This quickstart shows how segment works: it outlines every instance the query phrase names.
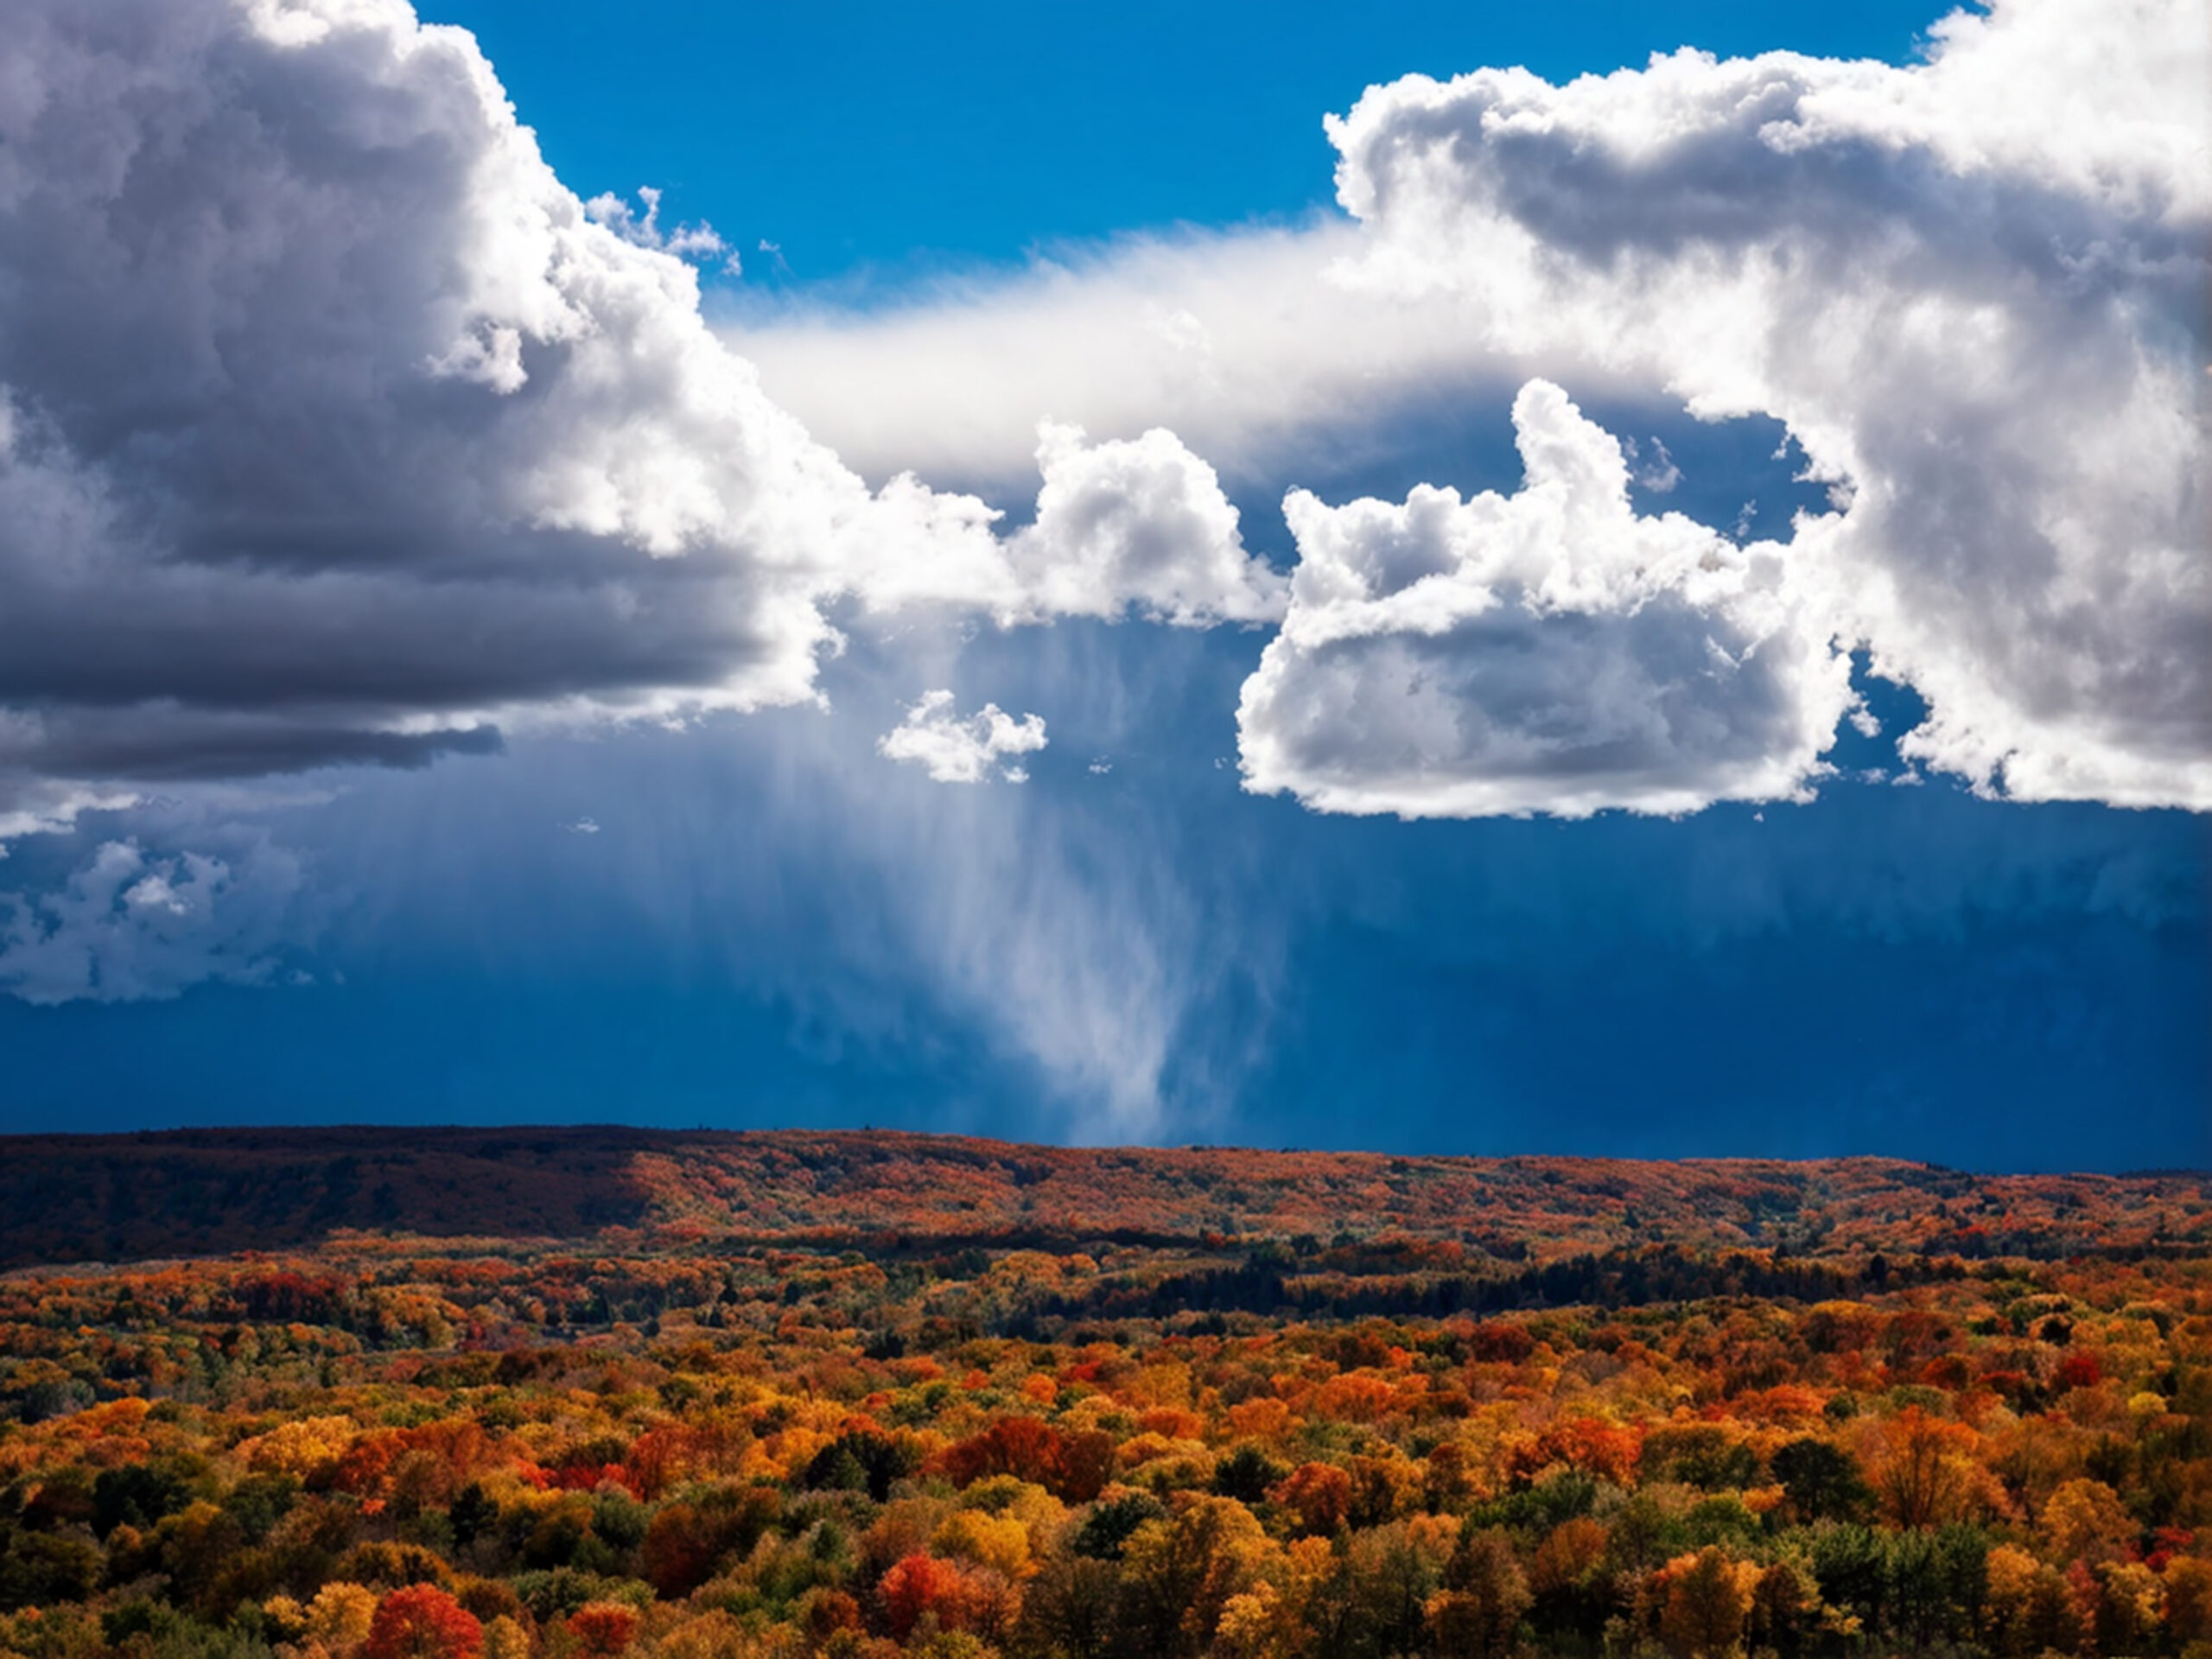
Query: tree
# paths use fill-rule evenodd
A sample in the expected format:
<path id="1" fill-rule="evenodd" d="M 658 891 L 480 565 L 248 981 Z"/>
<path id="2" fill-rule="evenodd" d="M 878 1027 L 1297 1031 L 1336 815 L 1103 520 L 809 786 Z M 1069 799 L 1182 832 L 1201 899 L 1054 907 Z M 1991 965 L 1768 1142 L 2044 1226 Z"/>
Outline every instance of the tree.
<path id="1" fill-rule="evenodd" d="M 483 1627 L 447 1592 L 429 1585 L 418 1585 L 391 1592 L 378 1603 L 360 1659 L 478 1659 L 483 1646 Z"/>
<path id="2" fill-rule="evenodd" d="M 1719 1659 L 1735 1651 L 1742 1638 L 1759 1571 L 1754 1564 L 1734 1561 L 1717 1547 L 1709 1547 L 1694 1555 L 1673 1562 L 1666 1571 L 1666 1593 L 1661 1617 L 1661 1638 L 1679 1659 Z"/>
<path id="3" fill-rule="evenodd" d="M 1969 1638 L 1987 1595 L 1987 1539 L 1977 1527 L 1954 1523 L 1935 1529 L 1908 1530 L 1887 1535 L 1887 1632 L 1924 1648 L 1946 1634 Z"/>
<path id="4" fill-rule="evenodd" d="M 1130 1536 L 1123 1551 L 1124 1613 L 1141 1635 L 1146 1652 L 1161 1656 L 1203 1653 L 1211 1642 L 1226 1602 L 1256 1582 L 1258 1564 L 1274 1548 L 1251 1512 L 1235 1499 L 1201 1496 L 1190 1500 L 1167 1519 L 1144 1522 Z"/>
<path id="5" fill-rule="evenodd" d="M 1645 1478 L 1673 1479 L 1709 1491 L 1740 1490 L 1757 1483 L 1759 1458 L 1752 1448 L 1715 1423 L 1671 1424 L 1652 1430 L 1644 1440 L 1639 1465 Z"/>
<path id="6" fill-rule="evenodd" d="M 1297 1517 L 1300 1529 L 1308 1535 L 1325 1536 L 1335 1532 L 1349 1516 L 1353 1498 L 1352 1483 L 1347 1471 L 1333 1465 L 1311 1462 L 1300 1465 L 1268 1493 L 1271 1500 L 1289 1510 Z"/>
<path id="7" fill-rule="evenodd" d="M 25 1532 L 15 1535 L 0 1551 L 0 1613 L 29 1607 L 83 1600 L 99 1586 L 103 1564 L 100 1550 L 88 1540 L 63 1535 Z"/>
<path id="8" fill-rule="evenodd" d="M 1008 1417 L 999 1420 L 981 1433 L 950 1446 L 939 1455 L 938 1465 L 957 1486 L 963 1487 L 988 1476 L 1007 1474 L 1030 1484 L 1052 1486 L 1058 1474 L 1064 1439 L 1052 1426 L 1031 1417 Z"/>
<path id="9" fill-rule="evenodd" d="M 378 1608 L 378 1599 L 372 1592 L 360 1585 L 340 1581 L 322 1585 L 306 1609 L 307 1634 L 314 1642 L 341 1658 L 358 1650 L 369 1637 Z"/>
<path id="10" fill-rule="evenodd" d="M 720 1561 L 732 1552 L 749 1549 L 774 1520 L 779 1504 L 772 1491 L 742 1489 L 710 1493 L 696 1503 L 676 1500 L 662 1505 L 647 1525 L 640 1548 L 641 1572 L 661 1596 L 673 1599 L 687 1596 L 713 1576 Z"/>
<path id="11" fill-rule="evenodd" d="M 810 1487 L 865 1491 L 874 1502 L 887 1501 L 892 1484 L 914 1472 L 920 1461 L 908 1442 L 866 1431 L 843 1434 L 814 1458 L 804 1475 L 802 1483 Z"/>
<path id="12" fill-rule="evenodd" d="M 1982 1619 L 1989 1645 L 1998 1654 L 2013 1659 L 2049 1651 L 2070 1652 L 2078 1648 L 2082 1632 L 2082 1618 L 2064 1575 L 2015 1545 L 1999 1545 L 1989 1552 L 1986 1563 L 1986 1587 Z"/>
<path id="13" fill-rule="evenodd" d="M 1932 1417 L 1916 1405 L 1908 1407 L 1884 1427 L 1879 1438 L 1883 1454 L 1876 1484 L 1885 1503 L 1898 1526 L 1910 1529 L 1932 1527 L 1961 1516 L 1971 1485 L 1967 1462 L 1975 1440 L 1971 1429 Z"/>
<path id="14" fill-rule="evenodd" d="M 893 1637 L 904 1642 L 927 1617 L 943 1630 L 995 1637 L 1009 1620 L 1014 1601 L 1002 1578 L 993 1572 L 973 1570 L 919 1553 L 903 1557 L 885 1573 L 877 1589 L 886 1623 Z"/>
<path id="15" fill-rule="evenodd" d="M 2078 1560 L 2094 1567 L 2120 1560 L 2139 1529 L 2112 1488 L 2100 1481 L 2077 1478 L 2061 1484 L 2045 1502 L 2038 1525 L 2050 1560 L 2062 1567 Z"/>
<path id="16" fill-rule="evenodd" d="M 1070 1548 L 1077 1555 L 1096 1560 L 1118 1561 L 1130 1536 L 1146 1522 L 1163 1518 L 1168 1513 L 1163 1504 L 1146 1492 L 1135 1491 L 1099 1503 L 1090 1511 L 1070 1539 Z"/>
<path id="17" fill-rule="evenodd" d="M 1432 1641 L 1442 1659 L 1493 1659 L 1510 1649 L 1517 1626 L 1532 1603 L 1529 1583 L 1509 1541 L 1502 1531 L 1470 1529 L 1464 1532 L 1444 1572 L 1445 1589 L 1430 1598 L 1424 1611 Z"/>
<path id="18" fill-rule="evenodd" d="M 1017 1652 L 1061 1656 L 1063 1659 L 1104 1659 L 1116 1649 L 1121 1573 L 1116 1562 L 1075 1553 L 1049 1557 L 1025 1587 L 1014 1643 Z"/>
<path id="19" fill-rule="evenodd" d="M 1752 1589 L 1749 1623 L 1755 1646 L 1786 1654 L 1796 1652 L 1808 1634 L 1809 1624 L 1817 1609 L 1819 1593 L 1808 1573 L 1795 1562 L 1786 1560 L 1776 1562 L 1761 1572 Z"/>
<path id="20" fill-rule="evenodd" d="M 2115 1562 L 2105 1564 L 2096 1572 L 2097 1595 L 2094 1619 L 2097 1649 L 2107 1655 L 2150 1652 L 2158 1640 L 2158 1628 L 2165 1611 L 2164 1588 L 2157 1574 L 2141 1562 Z"/>
<path id="21" fill-rule="evenodd" d="M 1011 1581 L 1023 1578 L 1029 1566 L 1030 1549 L 1027 1529 L 1020 1520 L 1010 1515 L 992 1515 L 978 1510 L 962 1510 L 949 1516 L 932 1535 L 931 1548 L 936 1554 L 963 1560 L 995 1570 Z"/>
<path id="22" fill-rule="evenodd" d="M 1825 1520 L 1855 1520 L 1862 1517 L 1874 1497 L 1850 1453 L 1826 1440 L 1811 1436 L 1789 1441 L 1774 1452 L 1770 1467 L 1796 1520 L 1807 1523 Z"/>
<path id="23" fill-rule="evenodd" d="M 568 1618 L 565 1626 L 577 1638 L 584 1651 L 604 1659 L 613 1659 L 625 1651 L 635 1638 L 640 1621 L 637 1611 L 625 1603 L 596 1600 L 587 1604 Z"/>
<path id="24" fill-rule="evenodd" d="M 1284 1478 L 1287 1471 L 1258 1446 L 1249 1443 L 1240 1446 L 1217 1465 L 1212 1484 L 1215 1493 L 1249 1503 L 1257 1503 L 1266 1497 L 1269 1489 Z"/>
<path id="25" fill-rule="evenodd" d="M 2164 1577 L 2165 1615 L 2171 1634 L 2177 1643 L 2186 1648 L 2193 1643 L 2212 1643 L 2212 1563 L 2198 1558 L 2181 1557 L 2170 1562 Z"/>
<path id="26" fill-rule="evenodd" d="M 118 1525 L 129 1524 L 143 1531 L 152 1528 L 160 1521 L 184 1506 L 188 1495 L 182 1484 L 169 1473 L 144 1464 L 131 1464 L 102 1471 L 94 1481 L 92 1490 L 92 1527 L 103 1539 Z"/>
<path id="27" fill-rule="evenodd" d="M 1537 1548 L 1529 1573 L 1535 1620 L 1540 1630 L 1557 1630 L 1594 1638 L 1612 1611 L 1611 1586 L 1604 1569 L 1610 1535 L 1601 1523 L 1584 1516 L 1565 1521 L 1548 1535 Z"/>
<path id="28" fill-rule="evenodd" d="M 1350 1656 L 1400 1655 L 1419 1651 L 1427 1622 L 1427 1605 L 1439 1587 L 1444 1562 L 1433 1533 L 1424 1535 L 1400 1522 L 1351 1535 L 1339 1554 L 1338 1579 L 1344 1610 L 1344 1633 L 1348 1639 L 1332 1651 Z"/>

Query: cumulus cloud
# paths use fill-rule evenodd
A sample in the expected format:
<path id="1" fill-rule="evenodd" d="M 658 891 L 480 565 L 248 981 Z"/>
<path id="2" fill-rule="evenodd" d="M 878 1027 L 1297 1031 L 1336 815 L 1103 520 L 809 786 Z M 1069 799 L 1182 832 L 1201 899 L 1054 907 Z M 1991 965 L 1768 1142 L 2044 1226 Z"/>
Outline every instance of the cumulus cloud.
<path id="1" fill-rule="evenodd" d="M 298 857 L 264 838 L 255 838 L 229 859 L 205 851 L 151 855 L 133 840 L 107 842 L 57 892 L 33 897 L 0 894 L 0 989 L 35 1004 L 49 1005 L 74 1001 L 114 1001 L 174 997 L 194 984 L 212 980 L 248 984 L 267 982 L 277 969 L 277 950 L 295 936 L 303 874 Z"/>
<path id="2" fill-rule="evenodd" d="M 1796 568 L 1802 550 L 1762 543 L 1743 547 L 1679 514 L 1640 518 L 1629 503 L 1629 469 L 1619 442 L 1582 416 L 1559 387 L 1538 379 L 1522 389 L 1512 410 L 1527 480 L 1513 497 L 1421 487 L 1402 505 L 1363 499 L 1334 509 L 1300 492 L 1286 508 L 1300 550 L 1289 615 L 1244 689 L 1238 720 L 1245 781 L 1255 791 L 1287 791 L 1321 810 L 1424 817 L 1547 812 L 1574 817 L 1611 805 L 1660 813 L 1693 810 L 1716 799 L 1768 799 L 1801 791 L 1852 699 L 1847 662 L 1811 623 Z"/>
<path id="3" fill-rule="evenodd" d="M 1687 51 L 1632 71 L 1554 86 L 1525 72 L 1487 70 L 1443 84 L 1417 77 L 1371 91 L 1330 131 L 1340 151 L 1338 196 L 1366 232 L 1347 277 L 1389 294 L 1459 295 L 1501 350 L 1534 359 L 1560 351 L 1667 388 L 1703 416 L 1760 412 L 1785 421 L 1847 510 L 1795 557 L 1824 573 L 1838 632 L 1871 645 L 1878 672 L 1911 683 L 1932 706 L 1906 753 L 2012 797 L 2212 806 L 2212 581 L 2204 561 L 2206 308 L 2212 176 L 2206 172 L 2208 37 L 2202 7 L 2160 0 L 2004 0 L 1986 16 L 1961 12 L 1936 27 L 1930 60 L 1908 69 L 1778 54 L 1731 62 Z"/>
<path id="4" fill-rule="evenodd" d="M 1198 499 L 1211 476 L 1167 439 L 1051 456 L 1081 478 L 1117 467 L 1152 497 L 1124 512 L 1080 503 L 1067 538 L 1002 547 L 985 504 L 903 480 L 880 497 L 762 392 L 753 368 L 705 327 L 692 257 L 720 250 L 705 227 L 663 228 L 657 200 L 581 202 L 555 178 L 466 32 L 420 25 L 402 0 L 141 0 L 97 8 L 33 0 L 10 11 L 10 70 L 0 96 L 0 816 L 17 823 L 96 784 L 276 772 L 335 762 L 418 763 L 442 751 L 495 747 L 500 727 L 544 718 L 664 717 L 810 700 L 820 658 L 840 643 L 824 609 L 854 594 L 874 607 L 924 601 L 1005 609 L 1008 564 L 1065 556 L 1087 575 L 1026 578 L 1008 620 L 1135 609 L 1182 621 L 1265 610 L 1224 583 L 1223 502 Z M 1197 535 L 1187 582 L 1162 536 Z"/>
<path id="5" fill-rule="evenodd" d="M 1013 782 L 1027 781 L 1027 771 L 1009 758 L 1042 751 L 1048 742 L 1043 717 L 1032 714 L 1015 719 L 988 702 L 976 715 L 963 718 L 957 714 L 954 694 L 949 689 L 927 691 L 894 729 L 879 740 L 878 751 L 891 760 L 921 764 L 933 780 L 944 783 L 977 784 L 998 776 Z"/>
<path id="6" fill-rule="evenodd" d="M 1833 700 L 1833 639 L 1929 701 L 1907 753 L 2011 796 L 2212 806 L 2212 581 L 2202 561 L 2207 178 L 2202 8 L 2148 0 L 2012 0 L 1942 23 L 1917 67 L 1682 54 L 1560 87 L 1515 70 L 1376 87 L 1331 129 L 1347 223 L 1129 244 L 861 322 L 811 310 L 720 337 L 702 321 L 694 259 L 726 252 L 707 226 L 663 226 L 657 196 L 582 202 L 555 178 L 465 32 L 420 25 L 401 0 L 29 0 L 11 16 L 10 73 L 0 88 L 0 833 L 50 823 L 150 783 L 485 750 L 531 721 L 680 716 L 813 700 L 841 617 L 946 607 L 1015 626 L 1067 615 L 1287 626 L 1244 699 L 1250 779 L 1344 810 L 1582 811 L 1802 791 L 1818 766 L 1805 725 Z M 1308 601 L 1248 550 L 1216 471 L 1276 478 L 1408 398 L 1505 397 L 1534 375 L 1595 397 L 1672 397 L 1704 418 L 1757 412 L 1787 423 L 1837 506 L 1766 551 L 1719 550 L 1694 578 L 1554 593 L 1558 571 L 1611 570 L 1670 521 L 1622 519 L 1605 486 L 1538 477 L 1507 505 L 1416 491 L 1396 510 L 1291 499 Z M 1563 489 L 1599 537 L 1504 576 L 1494 538 Z M 1034 521 L 1008 531 L 988 502 L 921 482 L 940 463 L 958 481 L 1040 478 Z M 1369 554 L 1428 537 L 1446 565 L 1401 593 Z M 1662 446 L 1634 476 L 1656 491 L 1675 476 Z M 1725 696 L 1689 657 L 1731 662 Z M 1413 588 L 1448 605 L 1416 621 Z"/>
<path id="7" fill-rule="evenodd" d="M 1348 223 L 1136 240 L 854 315 L 812 310 L 753 321 L 735 332 L 778 394 L 870 471 L 927 460 L 955 477 L 1010 477 L 1040 414 L 1119 434 L 1166 423 L 1194 450 L 1244 482 L 1288 480 L 1389 429 L 1391 412 L 1506 398 L 1533 375 L 1610 402 L 1668 400 L 1707 420 L 1754 414 L 1783 421 L 1836 498 L 1840 519 L 1802 546 L 1768 523 L 1828 630 L 1929 702 L 1907 754 L 2011 798 L 2212 807 L 2212 577 L 2204 561 L 2207 249 L 2212 226 L 2207 19 L 2200 0 L 2001 0 L 1937 25 L 1926 61 L 1905 67 L 1777 54 L 1726 62 L 1691 50 L 1560 86 L 1515 69 L 1381 86 L 1330 127 Z M 1402 778 L 1391 720 L 1414 711 L 1374 699 L 1378 777 Z M 1634 480 L 1655 493 L 1681 481 L 1663 442 L 1635 457 Z M 1247 706 L 1283 706 L 1287 682 L 1256 687 Z"/>
<path id="8" fill-rule="evenodd" d="M 997 514 L 970 498 L 932 493 L 909 472 L 891 479 L 879 499 L 887 511 L 911 514 L 917 535 L 939 550 L 934 559 L 887 565 L 872 572 L 861 596 L 874 610 L 931 604 L 987 613 L 1005 626 L 1072 615 L 1116 620 L 1130 614 L 1174 626 L 1205 627 L 1228 622 L 1255 624 L 1280 618 L 1287 587 L 1283 579 L 1243 546 L 1237 511 L 1227 500 L 1214 469 L 1163 428 L 1133 439 L 1088 443 L 1082 428 L 1048 422 L 1038 428 L 1034 459 L 1043 480 L 1032 523 L 1000 539 L 982 532 Z"/>
<path id="9" fill-rule="evenodd" d="M 1286 584 L 1243 548 L 1236 511 L 1224 498 L 1216 473 L 1166 429 L 1149 429 L 1138 439 L 1084 447 L 1082 428 L 1049 423 L 1041 429 L 1038 460 L 1044 480 L 1034 522 L 1011 539 L 1010 552 L 1027 603 L 1034 613 L 1115 617 L 1126 606 L 1154 620 L 1185 626 L 1276 620 L 1281 613 Z"/>

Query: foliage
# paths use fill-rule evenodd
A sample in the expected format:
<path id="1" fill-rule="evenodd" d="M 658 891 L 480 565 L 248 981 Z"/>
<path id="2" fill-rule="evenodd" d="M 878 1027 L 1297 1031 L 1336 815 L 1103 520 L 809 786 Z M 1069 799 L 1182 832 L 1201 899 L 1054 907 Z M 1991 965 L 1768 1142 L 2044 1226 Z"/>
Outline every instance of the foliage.
<path id="1" fill-rule="evenodd" d="M 393 1143 L 358 1143 L 352 1180 L 420 1213 L 440 1179 L 548 1181 L 566 1239 L 350 1231 L 262 1254 L 195 1254 L 193 1209 L 137 1264 L 33 1268 L 0 1277 L 0 1656 L 488 1659 L 939 1655 L 984 1659 L 1379 1659 L 1416 1655 L 1625 1659 L 1866 1659 L 1885 1653 L 2208 1659 L 2212 1648 L 2212 1204 L 2192 1179 L 1985 1181 L 1907 1165 L 1634 1166 L 1028 1149 L 893 1137 L 707 1137 L 696 1155 L 651 1137 L 618 1148 L 536 1133 L 429 1143 L 413 1166 Z M 149 1191 L 195 1193 L 236 1145 L 214 1136 Z M 597 1182 L 620 1176 L 631 1198 L 582 1218 Z"/>

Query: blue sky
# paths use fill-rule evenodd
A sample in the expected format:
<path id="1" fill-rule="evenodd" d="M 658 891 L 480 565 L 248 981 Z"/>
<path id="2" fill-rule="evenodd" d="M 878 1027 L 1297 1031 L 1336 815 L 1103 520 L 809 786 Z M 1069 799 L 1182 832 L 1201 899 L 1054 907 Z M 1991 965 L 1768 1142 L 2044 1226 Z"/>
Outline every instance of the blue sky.
<path id="1" fill-rule="evenodd" d="M 1036 247 L 1184 222 L 1216 226 L 1332 207 L 1332 163 L 1319 116 L 1348 108 L 1367 86 L 1418 72 L 1443 77 L 1486 65 L 1524 65 L 1554 80 L 1643 63 L 1651 53 L 1691 45 L 1727 56 L 1779 49 L 1904 62 L 1943 7 L 1911 0 L 1833 9 L 1754 3 L 1572 3 L 1541 8 L 1421 1 L 1368 9 L 1263 3 L 1171 4 L 1154 0 L 1102 11 L 1013 4 L 899 5 L 887 0 L 785 8 L 655 1 L 622 8 L 474 0 L 423 10 L 474 31 L 557 171 L 583 194 L 655 183 L 680 216 L 705 219 L 731 235 L 761 282 L 784 276 L 757 244 L 776 243 L 797 281 L 825 281 L 867 270 L 893 283 L 944 262 L 1017 261 Z"/>
<path id="2" fill-rule="evenodd" d="M 2187 563 L 2202 486 L 2205 208 L 2152 27 L 2070 0 L 2018 0 L 1946 35 L 1928 6 L 1207 7 L 428 5 L 488 60 L 418 35 L 403 6 L 176 4 L 105 36 L 55 0 L 25 55 L 48 100 L 0 111 L 0 141 L 53 181 L 0 200 L 0 596 L 17 618 L 0 641 L 0 1130 L 322 1121 L 896 1125 L 1031 1138 L 1669 1156 L 1889 1154 L 1976 1168 L 2138 1167 L 2212 1162 L 2207 601 Z M 2094 26 L 2126 41 L 2095 81 L 2059 43 Z M 537 143 L 501 127 L 491 73 Z"/>

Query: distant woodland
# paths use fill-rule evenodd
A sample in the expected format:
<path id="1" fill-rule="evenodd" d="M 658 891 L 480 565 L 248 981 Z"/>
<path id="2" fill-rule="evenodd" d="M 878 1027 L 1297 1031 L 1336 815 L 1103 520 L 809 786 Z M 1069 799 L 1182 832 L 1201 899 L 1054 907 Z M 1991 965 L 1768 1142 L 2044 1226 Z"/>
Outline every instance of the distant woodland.
<path id="1" fill-rule="evenodd" d="M 2198 1175 L 1981 1178 L 1911 1164 L 1459 1160 L 1215 1149 L 1077 1151 L 906 1135 L 348 1129 L 0 1140 L 0 1659 L 121 1654 L 327 1659 L 937 1656 L 943 1659 L 1868 1659 L 1889 1655 L 2212 1658 L 2212 1183 Z"/>

